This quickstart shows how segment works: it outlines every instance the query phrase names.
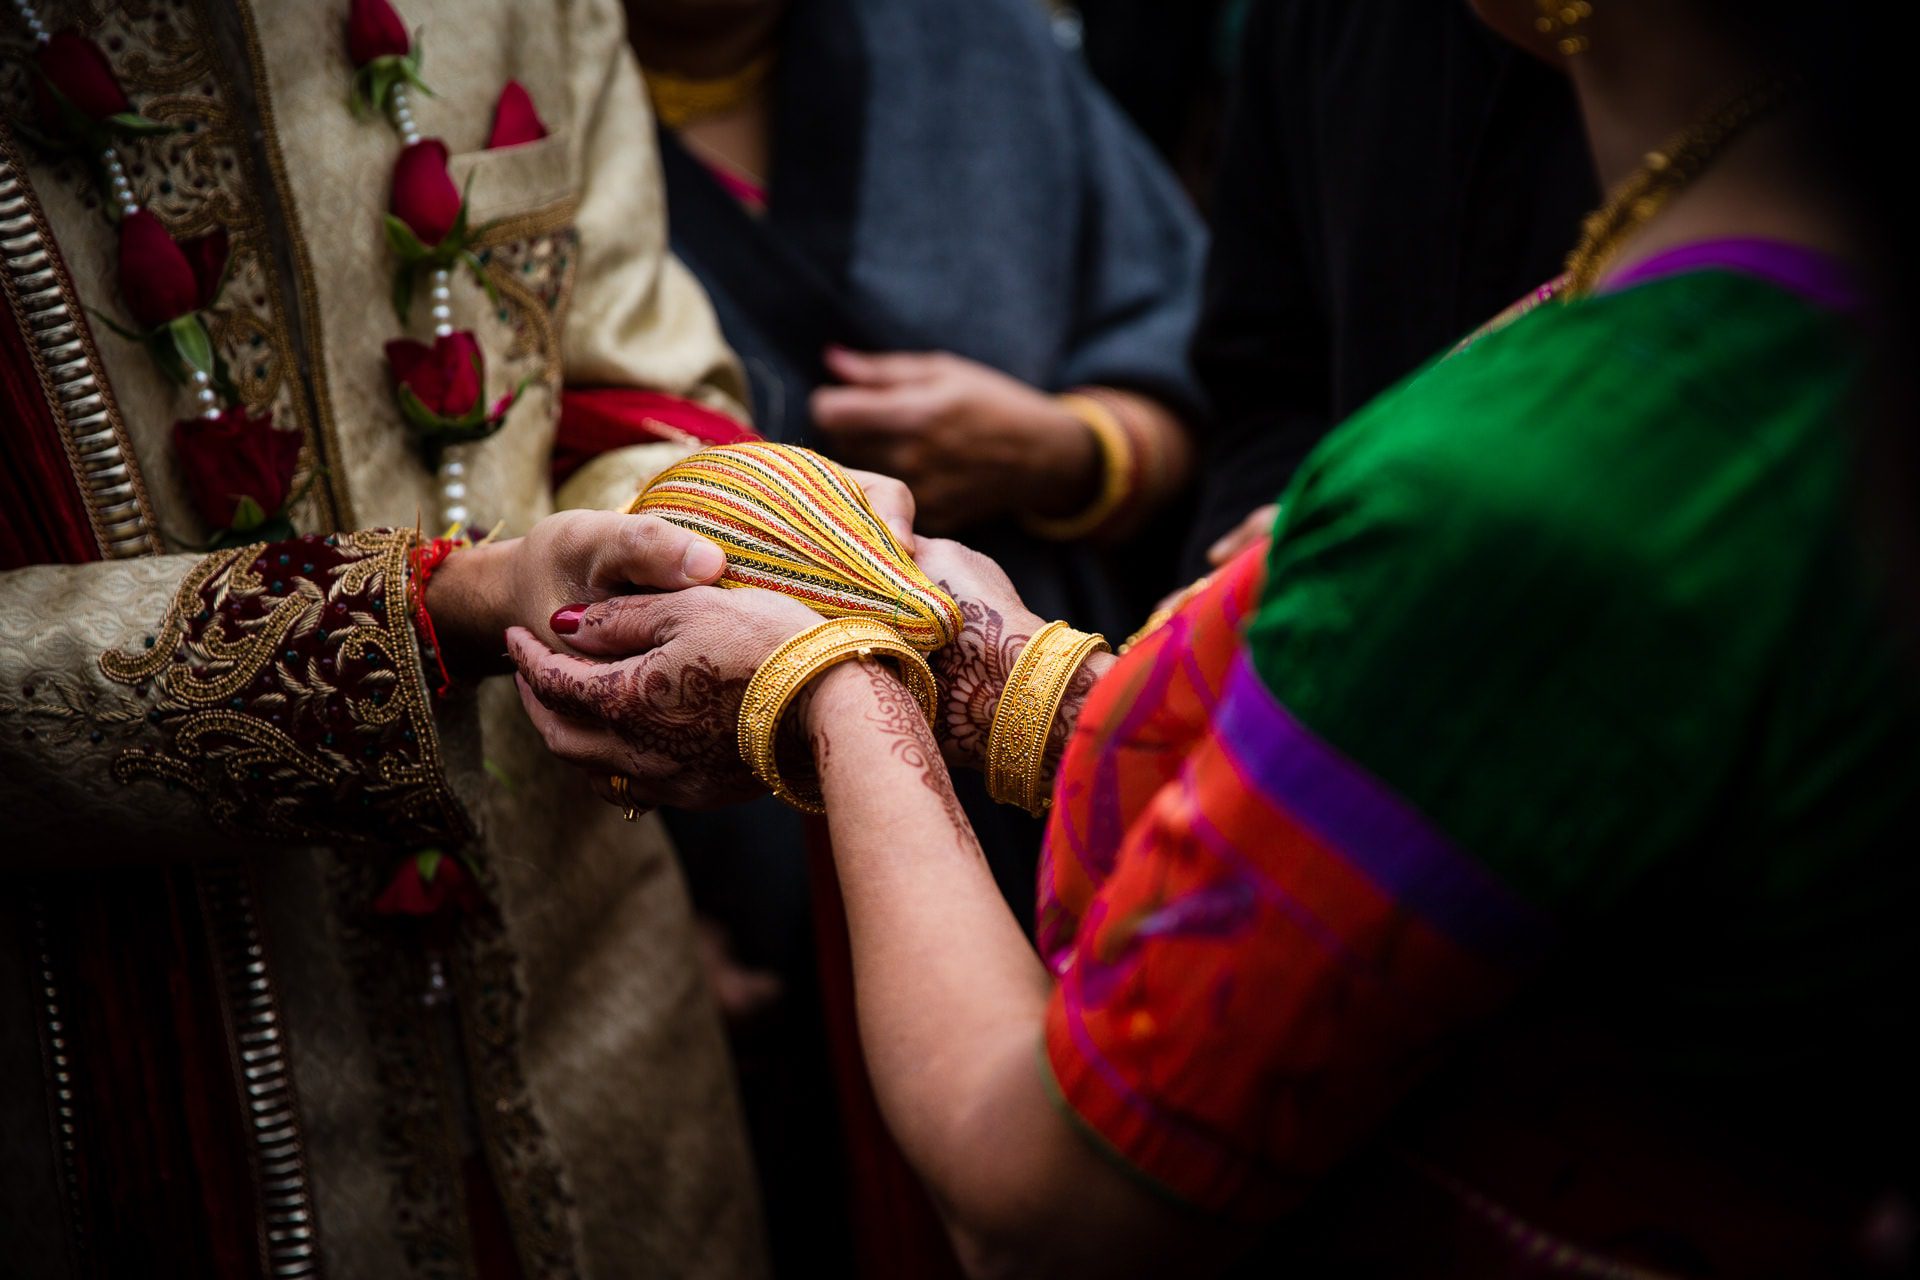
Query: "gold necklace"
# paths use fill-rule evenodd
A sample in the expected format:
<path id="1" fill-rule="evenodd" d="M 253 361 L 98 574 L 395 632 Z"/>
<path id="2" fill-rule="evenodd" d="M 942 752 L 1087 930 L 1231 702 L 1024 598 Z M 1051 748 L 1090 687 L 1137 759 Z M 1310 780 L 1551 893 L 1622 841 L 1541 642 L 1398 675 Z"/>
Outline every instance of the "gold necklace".
<path id="1" fill-rule="evenodd" d="M 1563 282 L 1556 293 L 1564 301 L 1589 294 L 1605 266 L 1629 236 L 1654 217 L 1669 200 L 1707 168 L 1746 127 L 1781 103 L 1792 87 L 1784 81 L 1768 81 L 1735 97 L 1668 141 L 1661 149 L 1648 153 L 1642 166 L 1617 186 L 1604 205 L 1584 219 L 1580 242 L 1567 259 Z"/>
<path id="2" fill-rule="evenodd" d="M 747 103 L 768 80 L 775 62 L 775 51 L 769 50 L 756 57 L 737 71 L 717 78 L 691 78 L 649 68 L 644 75 L 658 118 L 670 129 L 679 130 L 694 122 L 733 111 Z"/>

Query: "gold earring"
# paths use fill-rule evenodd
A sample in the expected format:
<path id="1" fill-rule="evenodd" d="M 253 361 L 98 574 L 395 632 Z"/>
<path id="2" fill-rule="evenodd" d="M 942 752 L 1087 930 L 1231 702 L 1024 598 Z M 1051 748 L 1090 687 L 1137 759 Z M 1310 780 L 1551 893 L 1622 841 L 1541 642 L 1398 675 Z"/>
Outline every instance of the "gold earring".
<path id="1" fill-rule="evenodd" d="M 1557 47 L 1562 55 L 1572 57 L 1591 48 L 1588 36 L 1575 29 L 1592 16 L 1592 6 L 1589 0 L 1536 0 L 1541 13 L 1534 25 L 1542 35 L 1557 35 Z"/>

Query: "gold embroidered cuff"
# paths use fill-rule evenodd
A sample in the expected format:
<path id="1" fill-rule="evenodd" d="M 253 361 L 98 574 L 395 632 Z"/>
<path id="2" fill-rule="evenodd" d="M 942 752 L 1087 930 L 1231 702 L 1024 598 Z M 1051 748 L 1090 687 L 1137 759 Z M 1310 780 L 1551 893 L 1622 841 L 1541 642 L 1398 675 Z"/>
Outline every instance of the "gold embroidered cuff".
<path id="1" fill-rule="evenodd" d="M 377 529 L 256 544 L 213 553 L 188 572 L 163 620 L 138 648 L 108 650 L 97 661 L 105 678 L 137 689 L 153 737 L 116 755 L 112 773 L 123 784 L 150 778 L 197 793 L 216 825 L 289 843 L 459 844 L 472 833 L 447 782 L 415 624 L 407 602 L 413 531 Z"/>
<path id="2" fill-rule="evenodd" d="M 1101 457 L 1101 489 L 1094 501 L 1079 513 L 1061 518 L 1030 516 L 1025 523 L 1035 535 L 1058 541 L 1073 541 L 1090 535 L 1113 517 L 1131 497 L 1135 481 L 1135 452 L 1133 442 L 1116 414 L 1105 404 L 1090 395 L 1070 393 L 1055 397 L 1056 403 L 1079 419 L 1093 434 Z"/>
<path id="3" fill-rule="evenodd" d="M 997 802 L 1019 805 L 1037 816 L 1049 807 L 1052 796 L 1043 779 L 1048 742 L 1060 704 L 1075 673 L 1091 654 L 1108 651 L 1108 644 L 1102 635 L 1075 631 L 1060 621 L 1043 626 L 1030 640 L 1014 664 L 996 706 L 990 732 L 987 755 L 987 787 Z"/>
<path id="4" fill-rule="evenodd" d="M 740 753 L 757 778 L 777 797 L 800 811 L 819 815 L 826 810 L 817 786 L 793 785 L 780 778 L 776 760 L 778 721 L 795 695 L 819 673 L 847 659 L 868 660 L 883 656 L 895 660 L 901 675 L 932 725 L 938 710 L 938 685 L 924 658 L 886 625 L 864 618 L 841 618 L 826 621 L 788 640 L 763 663 L 752 678 L 741 703 L 737 730 Z"/>

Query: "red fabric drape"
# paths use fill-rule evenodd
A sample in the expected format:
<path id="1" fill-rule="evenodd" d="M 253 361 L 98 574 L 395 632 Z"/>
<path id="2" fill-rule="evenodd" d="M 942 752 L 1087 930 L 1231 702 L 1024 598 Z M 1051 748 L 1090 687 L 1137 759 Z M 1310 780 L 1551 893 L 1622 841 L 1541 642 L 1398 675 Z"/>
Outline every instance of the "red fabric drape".
<path id="1" fill-rule="evenodd" d="M 727 444 L 759 439 L 756 432 L 730 417 L 681 397 L 662 392 L 622 387 L 586 388 L 567 387 L 563 390 L 561 412 L 552 461 L 553 482 L 557 485 L 596 455 L 626 446 L 675 440 L 691 440 L 703 445 Z"/>
<path id="2" fill-rule="evenodd" d="M 85 505 L 75 483 L 47 397 L 11 306 L 0 305 L 0 412 L 5 415 L 0 428 L 0 570 L 45 563 L 77 564 L 100 558 Z"/>

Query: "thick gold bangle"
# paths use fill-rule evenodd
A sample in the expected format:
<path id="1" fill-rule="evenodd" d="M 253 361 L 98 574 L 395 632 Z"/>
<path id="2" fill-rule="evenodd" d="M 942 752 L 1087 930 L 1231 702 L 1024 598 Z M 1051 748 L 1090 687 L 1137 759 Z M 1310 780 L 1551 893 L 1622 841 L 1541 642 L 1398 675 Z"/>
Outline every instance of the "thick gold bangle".
<path id="1" fill-rule="evenodd" d="M 1130 436 L 1113 410 L 1093 396 L 1069 393 L 1055 397 L 1055 402 L 1077 418 L 1093 433 L 1101 458 L 1101 490 L 1092 503 L 1077 514 L 1059 518 L 1030 516 L 1026 521 L 1027 528 L 1036 535 L 1058 541 L 1078 540 L 1092 533 L 1113 516 L 1129 499 L 1134 481 L 1134 447 Z"/>
<path id="2" fill-rule="evenodd" d="M 851 617 L 828 620 L 790 639 L 765 660 L 750 681 L 740 707 L 737 732 L 740 753 L 757 778 L 776 796 L 802 812 L 817 814 L 826 812 L 817 786 L 791 785 L 782 779 L 777 769 L 776 742 L 780 718 L 795 695 L 813 678 L 836 663 L 851 659 L 891 658 L 932 726 L 938 707 L 938 685 L 924 658 L 888 626 L 868 619 Z"/>
<path id="3" fill-rule="evenodd" d="M 990 795 L 1001 803 L 1017 804 L 1038 816 L 1052 803 L 1043 778 L 1048 741 L 1062 700 L 1075 673 L 1091 654 L 1109 650 L 1104 636 L 1076 631 L 1059 621 L 1042 627 L 1030 640 L 1014 664 L 996 706 L 990 732 L 987 755 L 987 784 Z"/>

